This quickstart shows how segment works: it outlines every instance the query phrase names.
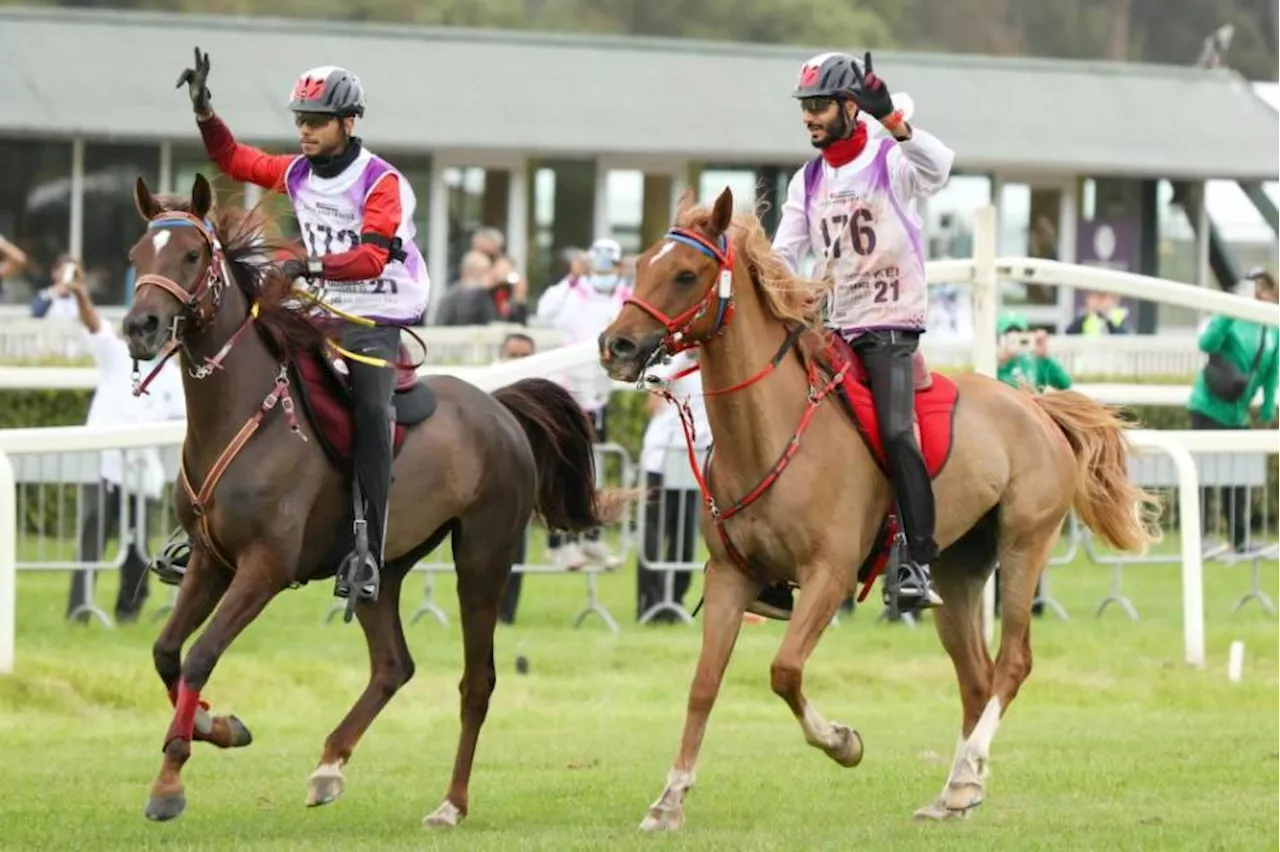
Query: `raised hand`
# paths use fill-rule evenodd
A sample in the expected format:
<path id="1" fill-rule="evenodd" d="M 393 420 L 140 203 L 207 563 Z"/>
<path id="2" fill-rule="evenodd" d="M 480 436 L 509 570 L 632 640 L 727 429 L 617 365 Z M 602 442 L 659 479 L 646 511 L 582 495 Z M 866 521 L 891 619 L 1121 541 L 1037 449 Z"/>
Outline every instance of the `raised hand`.
<path id="1" fill-rule="evenodd" d="M 186 83 L 194 112 L 200 116 L 208 115 L 211 111 L 211 95 L 206 85 L 210 67 L 209 53 L 202 53 L 197 45 L 194 51 L 195 57 L 195 68 L 185 68 L 179 77 L 175 88 L 179 88 Z"/>

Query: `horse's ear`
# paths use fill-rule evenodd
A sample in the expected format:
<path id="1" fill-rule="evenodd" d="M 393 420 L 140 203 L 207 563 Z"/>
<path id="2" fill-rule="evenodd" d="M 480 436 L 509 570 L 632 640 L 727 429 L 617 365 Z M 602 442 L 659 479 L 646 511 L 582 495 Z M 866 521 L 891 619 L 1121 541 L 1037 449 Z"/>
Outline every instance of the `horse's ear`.
<path id="1" fill-rule="evenodd" d="M 191 205 L 193 215 L 204 220 L 212 206 L 213 201 L 211 186 L 202 174 L 197 173 L 193 184 Z"/>
<path id="2" fill-rule="evenodd" d="M 723 234 L 727 232 L 731 224 L 733 212 L 733 196 L 730 188 L 726 186 L 715 202 L 712 212 L 711 221 L 711 226 L 717 234 Z"/>
<path id="3" fill-rule="evenodd" d="M 143 178 L 139 176 L 135 182 L 134 193 L 135 208 L 143 220 L 149 221 L 163 211 L 152 195 Z"/>

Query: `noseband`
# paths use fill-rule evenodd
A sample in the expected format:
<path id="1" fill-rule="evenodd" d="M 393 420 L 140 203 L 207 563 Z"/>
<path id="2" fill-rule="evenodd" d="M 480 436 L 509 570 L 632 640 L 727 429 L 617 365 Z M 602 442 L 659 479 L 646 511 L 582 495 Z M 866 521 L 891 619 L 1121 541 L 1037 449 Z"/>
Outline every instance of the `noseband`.
<path id="1" fill-rule="evenodd" d="M 707 290 L 703 299 L 674 317 L 669 316 L 647 301 L 633 295 L 624 300 L 623 305 L 633 304 L 659 322 L 668 332 L 659 347 L 659 352 L 669 355 L 691 348 L 716 337 L 725 331 L 734 314 L 733 275 L 735 256 L 732 242 L 727 235 L 721 234 L 719 247 L 698 233 L 682 228 L 673 228 L 664 236 L 690 246 L 707 255 L 717 262 L 718 268 L 715 282 Z M 716 308 L 715 323 L 712 329 L 705 337 L 697 338 L 690 337 L 693 326 L 703 318 L 714 304 Z"/>

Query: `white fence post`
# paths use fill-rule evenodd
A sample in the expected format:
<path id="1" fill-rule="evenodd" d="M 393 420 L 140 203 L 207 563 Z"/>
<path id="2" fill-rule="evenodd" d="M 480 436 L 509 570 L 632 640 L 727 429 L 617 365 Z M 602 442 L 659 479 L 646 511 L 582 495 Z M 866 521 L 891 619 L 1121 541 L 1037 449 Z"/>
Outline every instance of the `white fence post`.
<path id="1" fill-rule="evenodd" d="M 986 206 L 977 211 L 974 235 L 974 276 L 972 289 L 973 333 L 973 367 L 976 372 L 994 378 L 998 369 L 997 332 L 998 323 L 999 289 L 996 267 L 998 228 L 998 216 L 995 206 Z M 982 602 L 982 622 L 985 641 L 989 647 L 994 639 L 995 613 L 995 577 L 994 572 L 984 587 Z"/>
<path id="2" fill-rule="evenodd" d="M 16 624 L 16 569 L 17 525 L 15 476 L 11 462 L 7 454 L 0 452 L 0 675 L 12 673 L 15 666 Z"/>

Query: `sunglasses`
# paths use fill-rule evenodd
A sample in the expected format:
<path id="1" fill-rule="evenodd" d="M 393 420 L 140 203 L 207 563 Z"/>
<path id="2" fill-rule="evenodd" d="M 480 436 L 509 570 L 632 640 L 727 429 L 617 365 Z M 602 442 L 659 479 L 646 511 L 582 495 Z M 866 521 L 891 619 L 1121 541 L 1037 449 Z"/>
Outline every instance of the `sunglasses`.
<path id="1" fill-rule="evenodd" d="M 335 120 L 335 116 L 329 114 L 312 112 L 300 112 L 295 114 L 295 125 L 300 127 L 305 126 L 315 129 L 321 128 Z"/>
<path id="2" fill-rule="evenodd" d="M 800 104 L 803 111 L 818 114 L 826 111 L 829 107 L 837 102 L 837 98 L 822 96 L 820 97 L 808 97 L 800 99 Z"/>

